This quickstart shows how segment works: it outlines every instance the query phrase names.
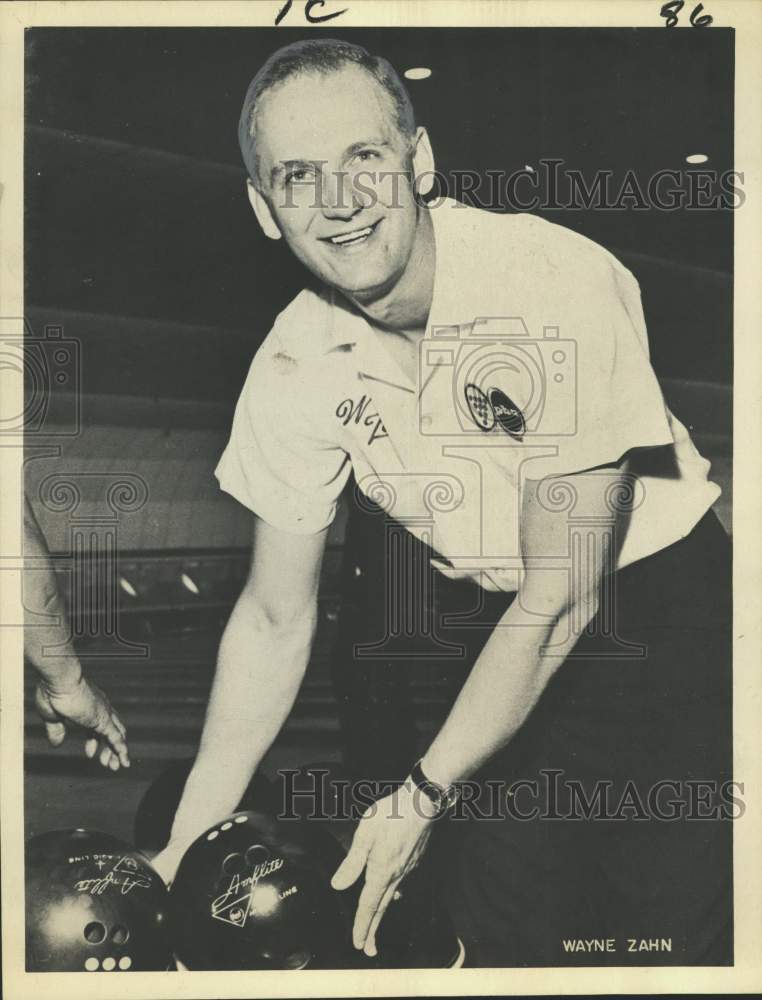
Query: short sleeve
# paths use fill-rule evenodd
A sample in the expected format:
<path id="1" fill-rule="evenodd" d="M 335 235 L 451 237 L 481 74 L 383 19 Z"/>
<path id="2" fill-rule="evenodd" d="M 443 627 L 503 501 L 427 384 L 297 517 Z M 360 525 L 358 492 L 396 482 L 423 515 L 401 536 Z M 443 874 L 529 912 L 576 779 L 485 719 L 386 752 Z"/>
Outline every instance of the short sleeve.
<path id="1" fill-rule="evenodd" d="M 528 449 L 525 476 L 535 479 L 579 472 L 618 462 L 630 450 L 674 444 L 668 411 L 649 359 L 647 334 L 638 285 L 632 274 L 607 253 L 603 262 L 573 288 L 567 288 L 563 303 L 555 305 L 561 320 L 557 328 L 546 328 L 537 353 L 539 375 L 522 442 Z"/>
<path id="2" fill-rule="evenodd" d="M 229 441 L 215 471 L 220 487 L 268 523 L 281 530 L 303 534 L 316 533 L 329 525 L 335 516 L 337 500 L 347 480 L 351 466 L 346 452 L 335 443 L 320 438 L 318 413 L 311 412 L 320 403 L 320 396 L 301 367 L 266 343 L 255 357 L 237 404 Z"/>

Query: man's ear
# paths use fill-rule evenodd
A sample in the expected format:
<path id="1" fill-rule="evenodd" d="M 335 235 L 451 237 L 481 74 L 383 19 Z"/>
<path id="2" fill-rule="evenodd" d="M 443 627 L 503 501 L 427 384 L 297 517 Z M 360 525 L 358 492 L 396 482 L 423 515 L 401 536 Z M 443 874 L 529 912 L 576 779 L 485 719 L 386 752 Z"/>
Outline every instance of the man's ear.
<path id="1" fill-rule="evenodd" d="M 435 161 L 429 137 L 425 128 L 418 127 L 414 141 L 412 163 L 416 190 L 419 197 L 424 197 L 430 193 L 434 186 Z"/>
<path id="2" fill-rule="evenodd" d="M 269 206 L 265 198 L 256 188 L 250 178 L 247 178 L 247 191 L 250 203 L 253 209 L 261 228 L 267 237 L 274 240 L 280 239 L 282 235 L 273 216 Z"/>

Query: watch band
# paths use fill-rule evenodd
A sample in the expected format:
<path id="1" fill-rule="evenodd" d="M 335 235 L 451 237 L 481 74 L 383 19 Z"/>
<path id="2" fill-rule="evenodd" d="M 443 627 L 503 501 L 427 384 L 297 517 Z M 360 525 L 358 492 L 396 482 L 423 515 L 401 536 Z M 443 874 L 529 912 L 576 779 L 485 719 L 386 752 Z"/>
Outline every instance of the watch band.
<path id="1" fill-rule="evenodd" d="M 445 787 L 430 780 L 423 771 L 421 758 L 412 768 L 410 774 L 412 780 L 418 789 L 423 792 L 436 808 L 435 818 L 441 816 L 455 805 L 460 795 L 459 787 L 455 783 Z"/>

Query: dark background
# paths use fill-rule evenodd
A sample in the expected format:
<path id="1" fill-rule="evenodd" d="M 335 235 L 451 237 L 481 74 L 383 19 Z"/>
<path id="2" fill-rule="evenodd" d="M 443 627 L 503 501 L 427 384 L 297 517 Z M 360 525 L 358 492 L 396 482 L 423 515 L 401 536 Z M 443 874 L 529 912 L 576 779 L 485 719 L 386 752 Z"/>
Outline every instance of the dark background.
<path id="1" fill-rule="evenodd" d="M 243 94 L 256 69 L 277 46 L 305 36 L 303 31 L 272 29 L 34 29 L 28 32 L 26 121 L 27 304 L 98 316 L 97 330 L 81 327 L 88 351 L 85 391 L 219 400 L 232 407 L 249 359 L 274 318 L 299 288 L 302 276 L 283 245 L 274 245 L 260 233 L 247 201 L 235 130 Z M 407 82 L 421 124 L 428 126 L 440 170 L 517 170 L 555 156 L 590 180 L 598 169 L 611 169 L 619 182 L 631 168 L 643 185 L 657 169 L 691 170 L 684 158 L 694 152 L 708 155 L 706 167 L 721 172 L 733 168 L 733 33 L 722 29 L 652 30 L 515 29 L 351 30 L 332 32 L 386 56 L 398 70 L 424 65 L 434 70 L 429 80 Z M 541 214 L 590 236 L 624 258 L 642 281 L 655 365 L 660 375 L 730 382 L 732 223 L 730 210 L 549 211 Z M 108 317 L 166 321 L 165 336 L 144 332 L 138 321 L 130 338 L 110 336 Z"/>
<path id="2" fill-rule="evenodd" d="M 165 761 L 195 752 L 221 627 L 247 571 L 252 516 L 218 490 L 213 474 L 248 365 L 276 315 L 300 288 L 303 276 L 284 248 L 261 235 L 248 203 L 235 133 L 240 106 L 251 77 L 271 51 L 306 34 L 287 29 L 66 29 L 28 30 L 25 159 L 25 311 L 36 339 L 52 324 L 80 346 L 78 369 L 68 381 L 82 407 L 76 433 L 54 421 L 64 406 L 27 440 L 27 490 L 56 558 L 84 666 L 109 693 L 129 727 L 134 767 L 115 778 L 84 759 L 77 741 L 49 750 L 28 700 L 26 824 L 29 831 L 68 825 L 89 825 L 128 836 L 137 799 Z M 644 187 L 657 169 L 690 170 L 685 156 L 702 153 L 717 173 L 733 169 L 733 32 L 721 29 L 470 29 L 338 30 L 327 31 L 386 56 L 399 71 L 421 65 L 433 69 L 430 79 L 407 82 L 421 124 L 428 126 L 440 170 L 513 171 L 556 157 L 591 181 L 597 169 L 613 170 L 616 184 L 632 169 Z M 540 211 L 607 246 L 631 268 L 641 284 L 654 366 L 672 410 L 689 426 L 724 490 L 718 513 L 730 528 L 733 216 L 731 211 Z M 344 559 L 345 506 L 331 532 L 321 595 L 321 631 L 305 685 L 287 725 L 265 763 L 265 769 L 339 755 L 340 728 L 330 670 Z M 87 573 L 106 573 L 118 584 L 119 625 L 115 635 L 80 598 Z M 425 740 L 439 695 L 436 671 L 412 671 L 406 704 Z M 127 474 L 141 478 L 147 498 L 135 511 L 114 513 L 102 486 Z M 46 504 L 39 487 L 51 475 L 73 481 L 80 500 L 73 514 Z M 73 554 L 86 535 L 98 549 L 77 562 Z M 106 543 L 104 522 L 113 523 L 112 552 Z"/>

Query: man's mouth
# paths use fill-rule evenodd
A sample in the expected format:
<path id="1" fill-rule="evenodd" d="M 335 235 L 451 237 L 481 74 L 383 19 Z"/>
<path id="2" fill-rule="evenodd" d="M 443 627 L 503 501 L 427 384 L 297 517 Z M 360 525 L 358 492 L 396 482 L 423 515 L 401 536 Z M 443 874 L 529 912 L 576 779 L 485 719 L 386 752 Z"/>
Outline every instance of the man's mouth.
<path id="1" fill-rule="evenodd" d="M 377 222 L 365 227 L 327 237 L 322 238 L 324 242 L 327 242 L 336 247 L 341 248 L 356 246 L 366 241 L 375 231 L 382 220 L 378 220 Z"/>

